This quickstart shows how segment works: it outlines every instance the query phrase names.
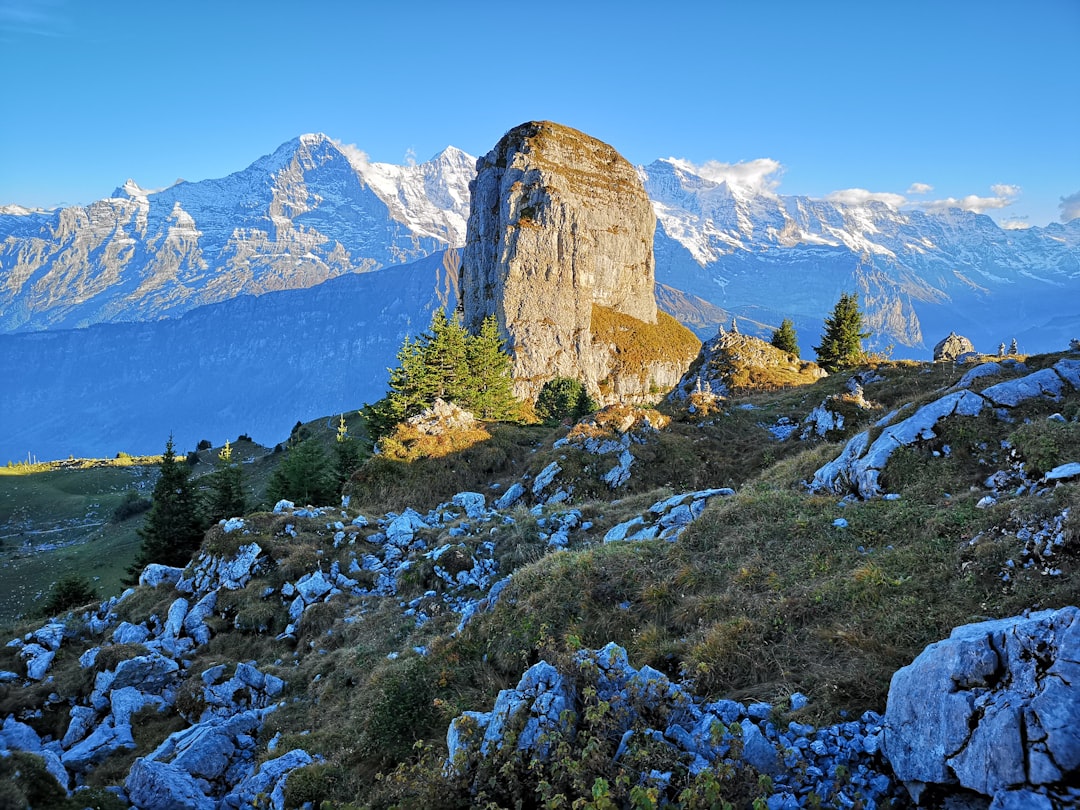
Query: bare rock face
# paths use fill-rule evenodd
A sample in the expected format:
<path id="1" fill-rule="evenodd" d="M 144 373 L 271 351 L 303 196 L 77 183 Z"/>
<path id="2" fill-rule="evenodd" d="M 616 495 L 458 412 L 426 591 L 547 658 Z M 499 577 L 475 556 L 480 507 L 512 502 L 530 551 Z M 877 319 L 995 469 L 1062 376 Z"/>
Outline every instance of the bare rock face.
<path id="1" fill-rule="evenodd" d="M 649 333 L 673 327 L 655 305 L 653 245 L 655 214 L 635 169 L 610 146 L 573 129 L 549 122 L 530 122 L 511 129 L 487 155 L 477 161 L 477 176 L 470 186 L 472 200 L 462 267 L 461 289 L 465 326 L 475 330 L 486 315 L 495 314 L 513 356 L 516 394 L 534 398 L 544 382 L 558 375 L 581 379 L 602 402 L 615 396 L 656 399 L 656 389 L 675 382 L 693 357 L 696 341 L 688 331 L 662 358 L 649 357 L 639 364 L 616 363 L 618 348 L 609 338 L 599 339 L 593 313 L 610 314 L 605 327 L 614 319 L 632 319 L 630 330 Z"/>
<path id="2" fill-rule="evenodd" d="M 933 355 L 934 361 L 951 361 L 956 359 L 965 354 L 973 353 L 975 349 L 971 341 L 965 337 L 957 335 L 955 332 L 951 332 L 948 336 L 935 345 Z"/>
<path id="3" fill-rule="evenodd" d="M 810 384 L 828 375 L 816 363 L 801 360 L 755 337 L 721 329 L 715 338 L 702 345 L 700 352 L 671 395 L 672 400 L 685 400 L 696 392 L 706 392 L 719 396 L 726 396 L 733 392 L 744 392 Z"/>

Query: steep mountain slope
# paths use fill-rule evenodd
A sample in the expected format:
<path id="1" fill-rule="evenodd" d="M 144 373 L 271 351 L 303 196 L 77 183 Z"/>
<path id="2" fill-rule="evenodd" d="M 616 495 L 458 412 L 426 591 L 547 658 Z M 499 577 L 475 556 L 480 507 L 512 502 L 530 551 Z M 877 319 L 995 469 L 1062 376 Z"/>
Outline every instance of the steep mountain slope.
<path id="1" fill-rule="evenodd" d="M 1017 336 L 1026 352 L 1060 349 L 1080 331 L 1080 315 L 1073 304 L 1080 294 L 1080 220 L 1025 230 L 1002 230 L 989 217 L 955 209 L 937 213 L 900 211 L 876 200 L 854 205 L 800 197 L 788 197 L 708 179 L 686 162 L 669 159 L 638 169 L 660 219 L 656 237 L 657 280 L 699 296 L 738 315 L 772 324 L 790 316 L 811 345 L 820 332 L 821 320 L 844 290 L 858 292 L 874 336 L 870 346 L 895 345 L 896 356 L 925 357 L 935 342 L 953 329 L 971 338 L 979 350 L 992 353 L 1000 342 Z"/>
<path id="2" fill-rule="evenodd" d="M 140 323 L 102 324 L 83 329 L 0 335 L 0 377 L 11 381 L 6 390 L 0 441 L 0 460 L 25 458 L 28 452 L 41 459 L 113 455 L 120 451 L 160 452 L 171 430 L 179 449 L 192 449 L 204 437 L 219 443 L 245 432 L 270 446 L 286 438 L 293 423 L 321 413 L 346 411 L 376 400 L 385 392 L 388 371 L 405 336 L 425 330 L 436 306 L 457 306 L 457 251 L 448 251 L 403 266 L 335 278 L 312 288 L 256 296 L 244 295 L 193 310 L 179 318 Z"/>
<path id="3" fill-rule="evenodd" d="M 192 183 L 182 182 L 161 191 L 146 191 L 130 180 L 106 200 L 51 212 L 0 211 L 0 331 L 11 332 L 177 316 L 195 307 L 243 295 L 312 286 L 330 278 L 411 261 L 463 242 L 474 159 L 452 146 L 426 163 L 406 167 L 368 162 L 356 149 L 340 147 L 324 135 L 303 135 L 229 177 Z"/>

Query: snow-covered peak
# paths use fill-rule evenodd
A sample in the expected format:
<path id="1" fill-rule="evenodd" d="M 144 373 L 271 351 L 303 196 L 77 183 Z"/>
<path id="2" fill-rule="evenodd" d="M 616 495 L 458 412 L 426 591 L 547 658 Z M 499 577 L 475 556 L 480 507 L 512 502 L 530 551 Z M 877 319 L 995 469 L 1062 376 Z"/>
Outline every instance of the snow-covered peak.
<path id="1" fill-rule="evenodd" d="M 30 208 L 16 204 L 9 204 L 7 205 L 0 205 L 0 215 L 21 216 L 26 216 L 41 213 L 46 213 L 46 209 L 36 208 Z"/>

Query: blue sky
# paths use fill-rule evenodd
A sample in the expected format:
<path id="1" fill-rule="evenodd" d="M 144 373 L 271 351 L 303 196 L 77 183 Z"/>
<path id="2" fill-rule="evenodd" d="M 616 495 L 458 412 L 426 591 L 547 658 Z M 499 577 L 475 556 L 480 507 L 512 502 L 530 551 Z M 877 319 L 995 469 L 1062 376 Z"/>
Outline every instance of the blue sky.
<path id="1" fill-rule="evenodd" d="M 44 207 L 85 203 L 108 195 L 129 176 L 146 188 L 227 175 L 304 132 L 323 132 L 385 163 L 427 159 L 448 145 L 481 155 L 509 128 L 529 119 L 550 119 L 582 130 L 611 144 L 634 164 L 675 156 L 723 173 L 727 164 L 782 193 L 855 200 L 872 193 L 899 205 L 933 207 L 952 201 L 1007 222 L 1042 226 L 1080 212 L 1080 0 L 756 0 L 700 2 L 563 2 L 397 2 L 159 1 L 0 0 L 0 202 Z"/>

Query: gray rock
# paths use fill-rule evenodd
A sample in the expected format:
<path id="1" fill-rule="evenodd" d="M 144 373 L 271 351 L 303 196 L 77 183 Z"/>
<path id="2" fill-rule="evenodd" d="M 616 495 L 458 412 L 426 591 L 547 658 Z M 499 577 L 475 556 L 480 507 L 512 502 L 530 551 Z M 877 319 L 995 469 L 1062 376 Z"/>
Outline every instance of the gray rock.
<path id="1" fill-rule="evenodd" d="M 387 526 L 386 533 L 387 540 L 390 544 L 403 548 L 410 544 L 416 531 L 422 529 L 430 528 L 421 515 L 411 508 L 407 508 L 401 515 L 396 518 Z"/>
<path id="2" fill-rule="evenodd" d="M 948 336 L 935 345 L 933 351 L 933 361 L 953 361 L 966 354 L 973 354 L 975 350 L 971 341 L 965 337 L 960 336 L 951 331 Z"/>
<path id="3" fill-rule="evenodd" d="M 163 635 L 174 638 L 176 638 L 182 633 L 184 621 L 188 612 L 189 606 L 188 600 L 182 597 L 178 597 L 170 606 L 163 630 Z"/>
<path id="4" fill-rule="evenodd" d="M 495 508 L 499 510 L 505 510 L 510 508 L 520 500 L 525 493 L 524 487 L 519 483 L 515 481 L 495 503 Z"/>
<path id="5" fill-rule="evenodd" d="M 775 775 L 780 771 L 780 763 L 777 749 L 768 741 L 755 723 L 749 719 L 743 719 L 741 724 L 743 735 L 743 759 L 760 772 Z"/>
<path id="6" fill-rule="evenodd" d="M 561 470 L 561 465 L 557 462 L 550 462 L 536 477 L 533 482 L 532 489 L 533 496 L 540 496 L 544 489 L 551 484 L 555 477 Z"/>
<path id="7" fill-rule="evenodd" d="M 115 628 L 112 635 L 112 641 L 116 644 L 140 644 L 146 641 L 151 635 L 150 630 L 142 624 L 133 624 L 125 621 Z"/>
<path id="8" fill-rule="evenodd" d="M 990 386 L 982 391 L 982 396 L 995 405 L 1001 407 L 1015 407 L 1025 401 L 1038 397 L 1059 398 L 1063 391 L 1065 384 L 1060 376 L 1052 369 L 1043 369 L 1027 375 Z"/>
<path id="9" fill-rule="evenodd" d="M 294 584 L 296 589 L 307 605 L 319 601 L 333 589 L 333 583 L 328 581 L 321 569 L 303 577 Z"/>
<path id="10" fill-rule="evenodd" d="M 1057 362 L 1053 367 L 1058 374 L 1076 390 L 1080 390 L 1080 360 L 1064 359 Z"/>
<path id="11" fill-rule="evenodd" d="M 100 763 L 120 749 L 134 749 L 136 746 L 130 725 L 114 726 L 109 718 L 99 725 L 85 738 L 66 751 L 61 756 L 61 761 L 67 770 L 80 773 Z"/>
<path id="12" fill-rule="evenodd" d="M 51 622 L 40 628 L 34 632 L 34 639 L 49 650 L 54 652 L 60 648 L 66 631 L 66 627 L 63 623 L 55 622 Z"/>
<path id="13" fill-rule="evenodd" d="M 119 689 L 112 690 L 109 695 L 114 726 L 131 725 L 131 716 L 148 705 L 153 705 L 160 710 L 167 704 L 161 696 L 147 694 L 130 685 Z"/>
<path id="14" fill-rule="evenodd" d="M 91 707 L 77 705 L 71 708 L 69 714 L 70 718 L 68 728 L 61 742 L 62 748 L 67 749 L 85 737 L 92 727 L 97 717 L 97 712 Z"/>
<path id="15" fill-rule="evenodd" d="M 544 382 L 560 375 L 583 380 L 591 392 L 598 393 L 600 380 L 609 379 L 611 401 L 648 397 L 651 381 L 666 391 L 674 386 L 694 356 L 624 370 L 616 362 L 616 351 L 606 343 L 592 342 L 594 304 L 651 325 L 657 322 L 653 241 L 656 217 L 636 170 L 610 146 L 573 129 L 549 122 L 528 122 L 508 131 L 490 153 L 478 160 L 476 179 L 470 184 L 471 202 L 460 282 L 465 325 L 472 329 L 493 313 L 513 349 L 515 394 L 533 401 Z M 581 180 L 592 175 L 605 178 L 602 183 Z"/>
<path id="16" fill-rule="evenodd" d="M 464 509 L 467 517 L 471 519 L 475 519 L 483 517 L 486 512 L 486 500 L 483 494 L 476 492 L 461 492 L 454 495 L 452 499 L 453 504 Z"/>
<path id="17" fill-rule="evenodd" d="M 180 581 L 184 569 L 153 563 L 147 566 L 139 576 L 139 586 L 156 587 L 163 585 L 174 586 Z"/>
<path id="18" fill-rule="evenodd" d="M 32 753 L 40 753 L 42 749 L 42 743 L 40 738 L 33 728 L 9 716 L 4 721 L 0 731 L 0 749 L 4 746 L 10 749 L 24 751 Z"/>
<path id="19" fill-rule="evenodd" d="M 1027 790 L 1071 784 L 1080 768 L 1080 651 L 1080 608 L 1071 607 L 955 628 L 949 639 L 928 646 L 910 665 L 898 671 L 892 679 L 885 718 L 884 751 L 898 778 L 904 781 L 916 801 L 925 784 L 956 785 L 992 797 L 1005 790 Z"/>
<path id="20" fill-rule="evenodd" d="M 36 643 L 30 643 L 24 645 L 20 650 L 19 655 L 26 663 L 27 677 L 33 680 L 41 681 L 45 679 L 56 653 Z"/>
<path id="21" fill-rule="evenodd" d="M 233 558 L 221 564 L 219 571 L 220 585 L 228 590 L 238 590 L 244 587 L 251 579 L 253 569 L 262 550 L 256 542 L 240 546 Z"/>
<path id="22" fill-rule="evenodd" d="M 206 644 L 210 640 L 211 634 L 210 630 L 206 623 L 206 619 L 212 616 L 217 601 L 218 591 L 215 589 L 207 593 L 193 606 L 184 619 L 183 626 L 184 632 L 198 645 Z"/>
<path id="23" fill-rule="evenodd" d="M 1058 466 L 1046 473 L 1044 477 L 1045 481 L 1060 481 L 1069 480 L 1080 475 L 1080 463 L 1076 462 L 1070 462 Z"/>
<path id="24" fill-rule="evenodd" d="M 987 362 L 978 365 L 970 369 L 962 376 L 960 380 L 948 389 L 950 391 L 961 389 L 969 389 L 974 382 L 987 377 L 998 376 L 1005 372 L 1002 365 L 996 362 Z"/>
<path id="25" fill-rule="evenodd" d="M 134 763 L 125 782 L 125 789 L 132 805 L 143 810 L 216 810 L 217 803 L 205 793 L 197 780 L 191 775 L 168 763 L 139 758 Z"/>
<path id="26" fill-rule="evenodd" d="M 102 687 L 107 680 L 107 689 L 114 690 L 130 686 L 138 687 L 144 692 L 160 692 L 164 686 L 172 682 L 179 669 L 177 662 L 156 652 L 125 660 L 118 663 L 115 670 L 98 673 L 95 688 L 105 691 Z"/>
<path id="27" fill-rule="evenodd" d="M 279 793 L 291 772 L 315 761 L 304 749 L 294 749 L 279 757 L 263 762 L 255 773 L 249 776 L 239 783 L 222 799 L 221 807 L 239 810 L 258 806 L 257 802 L 258 796 L 272 796 Z M 270 802 L 272 810 L 283 810 L 283 803 Z"/>

